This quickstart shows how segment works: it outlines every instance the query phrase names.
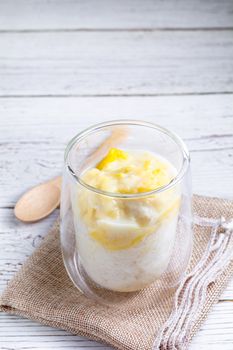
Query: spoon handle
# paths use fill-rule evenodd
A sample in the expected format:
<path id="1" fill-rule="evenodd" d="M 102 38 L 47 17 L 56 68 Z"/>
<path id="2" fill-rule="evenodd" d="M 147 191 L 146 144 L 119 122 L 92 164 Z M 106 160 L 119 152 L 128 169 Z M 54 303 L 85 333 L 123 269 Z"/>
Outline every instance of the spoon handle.
<path id="1" fill-rule="evenodd" d="M 62 178 L 63 177 L 59 176 L 53 179 L 48 181 L 50 184 L 54 185 L 60 189 L 61 191 Z"/>

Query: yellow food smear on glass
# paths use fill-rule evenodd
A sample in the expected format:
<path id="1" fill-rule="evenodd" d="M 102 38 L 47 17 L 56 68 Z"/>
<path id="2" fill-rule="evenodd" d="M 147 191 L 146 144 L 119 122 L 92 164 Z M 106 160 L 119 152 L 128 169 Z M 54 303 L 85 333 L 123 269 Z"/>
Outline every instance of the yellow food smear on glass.
<path id="1" fill-rule="evenodd" d="M 178 212 L 179 204 L 180 204 L 178 199 L 159 217 L 154 225 L 150 226 L 141 227 L 132 229 L 133 228 L 127 228 L 127 235 L 124 231 L 122 234 L 115 235 L 109 234 L 109 229 L 103 229 L 103 226 L 101 229 L 90 232 L 91 237 L 100 243 L 106 248 L 113 251 L 121 250 L 130 248 L 135 246 L 141 242 L 145 237 L 152 233 L 156 231 L 164 219 L 174 216 Z"/>
<path id="2" fill-rule="evenodd" d="M 164 221 L 172 219 L 177 215 L 180 204 L 180 196 L 177 187 L 174 189 L 169 189 L 162 192 L 139 198 L 125 199 L 102 195 L 81 187 L 78 196 L 78 204 L 80 215 L 88 229 L 90 236 L 105 248 L 112 251 L 119 250 L 128 249 L 136 246 L 149 235 L 157 230 Z M 115 148 L 111 148 L 108 153 L 96 166 L 85 171 L 81 179 L 91 186 L 101 190 L 113 193 L 130 194 L 134 194 L 148 192 L 155 190 L 170 183 L 176 175 L 176 170 L 169 162 L 153 153 L 145 151 L 126 151 Z"/>

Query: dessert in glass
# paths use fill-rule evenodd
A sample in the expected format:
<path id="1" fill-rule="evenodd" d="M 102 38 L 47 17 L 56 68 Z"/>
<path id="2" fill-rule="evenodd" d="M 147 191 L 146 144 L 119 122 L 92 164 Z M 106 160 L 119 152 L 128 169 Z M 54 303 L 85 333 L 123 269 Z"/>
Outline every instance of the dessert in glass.
<path id="1" fill-rule="evenodd" d="M 96 125 L 84 131 L 72 139 L 66 150 L 64 167 L 61 206 L 61 242 L 64 261 L 68 274 L 77 288 L 89 297 L 98 299 L 98 290 L 102 289 L 120 293 L 136 292 L 159 280 L 168 281 L 174 285 L 178 283 L 188 264 L 191 253 L 192 243 L 191 214 L 191 188 L 189 164 L 189 154 L 183 142 L 178 136 L 159 126 L 141 121 L 120 120 Z"/>

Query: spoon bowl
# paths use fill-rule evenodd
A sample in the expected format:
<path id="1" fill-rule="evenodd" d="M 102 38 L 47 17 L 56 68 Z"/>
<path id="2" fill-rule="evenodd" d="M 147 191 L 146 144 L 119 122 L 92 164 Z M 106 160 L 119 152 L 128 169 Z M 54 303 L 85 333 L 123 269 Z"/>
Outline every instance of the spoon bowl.
<path id="1" fill-rule="evenodd" d="M 14 210 L 15 216 L 20 220 L 24 222 L 35 222 L 48 216 L 52 211 L 58 207 L 60 203 L 61 183 L 61 176 L 33 188 L 29 191 L 23 195 L 17 203 Z"/>

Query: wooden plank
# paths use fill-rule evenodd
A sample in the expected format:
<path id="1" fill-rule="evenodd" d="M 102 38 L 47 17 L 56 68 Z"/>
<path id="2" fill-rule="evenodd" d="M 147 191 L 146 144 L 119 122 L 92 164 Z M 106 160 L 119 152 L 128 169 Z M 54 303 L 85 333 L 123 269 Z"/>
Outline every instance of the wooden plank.
<path id="1" fill-rule="evenodd" d="M 146 29 L 175 28 L 209 28 L 213 27 L 218 28 L 232 27 L 232 16 L 233 4 L 231 0 L 224 0 L 220 1 L 216 0 L 209 1 L 193 0 L 188 1 L 184 0 L 180 0 L 175 2 L 171 0 L 166 1 L 140 0 L 133 1 L 127 0 L 102 0 L 97 2 L 96 0 L 72 0 L 64 1 L 60 0 L 52 1 L 21 0 L 17 1 L 13 0 L 2 0 L 0 3 L 0 30 L 56 30 L 111 29 L 135 29 L 139 28 Z"/>
<path id="2" fill-rule="evenodd" d="M 197 349 L 198 350 L 218 350 L 221 348 L 225 350 L 229 350 L 232 349 L 233 339 L 233 334 L 232 330 L 233 324 L 232 314 L 233 310 L 233 302 L 222 302 L 215 305 L 209 315 L 207 319 L 196 336 L 194 337 L 189 350 Z"/>
<path id="3" fill-rule="evenodd" d="M 4 145 L 1 157 L 2 169 L 2 176 L 0 180 L 2 191 L 1 206 L 12 206 L 23 192 L 30 187 L 59 174 L 61 172 L 63 163 L 63 156 L 65 145 L 58 140 L 56 145 L 52 145 L 49 141 L 47 143 L 35 144 L 26 141 L 26 144 L 16 141 L 12 144 Z M 230 149 L 225 148 L 225 139 L 221 138 L 218 142 L 222 149 L 217 149 L 213 150 L 203 149 L 198 150 L 200 143 L 198 138 L 195 143 L 195 147 L 191 153 L 193 178 L 193 186 L 194 192 L 212 196 L 222 196 L 226 198 L 232 198 L 232 191 L 228 191 L 232 186 L 233 149 L 232 144 L 232 137 L 228 141 L 231 145 Z M 188 139 L 186 142 L 189 145 Z"/>
<path id="4" fill-rule="evenodd" d="M 0 314 L 0 345 L 1 349 L 27 350 L 36 349 L 63 349 L 65 348 L 71 350 L 79 348 L 90 348 L 99 346 L 98 349 L 101 350 L 110 349 L 110 347 L 104 346 L 86 339 L 86 338 L 74 336 L 67 332 L 38 324 L 34 322 L 16 316 Z M 215 305 L 210 313 L 206 322 L 202 325 L 200 330 L 196 336 L 194 337 L 190 346 L 190 350 L 219 350 L 220 347 L 226 350 L 232 350 L 233 336 L 233 322 L 232 318 L 233 308 L 233 303 L 229 302 L 222 302 Z"/>
<path id="5" fill-rule="evenodd" d="M 94 123 L 123 117 L 131 119 L 142 119 L 164 125 L 178 133 L 185 141 L 192 152 L 192 165 L 194 188 L 194 192 L 215 196 L 232 197 L 232 192 L 228 189 L 232 187 L 233 145 L 233 99 L 231 94 L 215 96 L 192 96 L 128 98 L 39 98 L 1 99 L 0 110 L 0 116 L 8 116 L 0 119 L 1 139 L 0 138 L 1 170 L 0 184 L 1 190 L 1 206 L 13 206 L 20 195 L 28 188 L 36 184 L 60 173 L 63 161 L 63 154 L 66 144 L 75 134 Z"/>
<path id="6" fill-rule="evenodd" d="M 77 95 L 140 95 L 175 94 L 200 94 L 223 92 L 233 92 L 233 80 L 231 79 L 233 67 L 233 31 L 179 32 L 113 32 L 31 33 L 5 33 L 0 36 L 1 55 L 0 60 L 0 96 L 60 95 L 64 96 Z"/>
<path id="7" fill-rule="evenodd" d="M 97 348 L 100 350 L 110 349 L 110 347 L 105 346 L 83 337 L 79 337 L 57 328 L 47 327 L 35 322 L 17 316 L 4 314 L 0 314 L 0 349 L 9 349 L 9 347 L 19 350 L 32 349 L 49 349 L 53 348 L 58 349 L 62 349 L 66 348 L 73 349 L 77 349 Z"/>

